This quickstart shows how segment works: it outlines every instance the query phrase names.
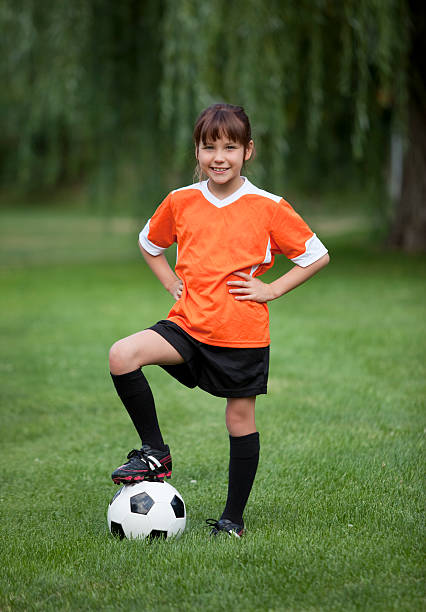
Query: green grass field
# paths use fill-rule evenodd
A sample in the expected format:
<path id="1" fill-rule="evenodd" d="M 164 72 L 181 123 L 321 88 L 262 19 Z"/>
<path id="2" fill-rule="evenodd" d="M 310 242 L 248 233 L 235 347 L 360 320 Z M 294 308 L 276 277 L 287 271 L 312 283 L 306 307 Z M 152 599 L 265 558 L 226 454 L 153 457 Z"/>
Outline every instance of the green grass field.
<path id="1" fill-rule="evenodd" d="M 172 301 L 147 271 L 136 250 L 138 225 L 122 219 L 103 222 L 74 215 L 4 213 L 1 223 L 1 481 L 0 610 L 50 610 L 257 611 L 424 610 L 423 479 L 425 317 L 424 258 L 384 252 L 368 243 L 363 232 L 336 234 L 331 224 L 319 232 L 331 251 L 332 263 L 309 283 L 270 305 L 272 343 L 269 394 L 258 400 L 257 420 L 261 438 L 261 459 L 255 484 L 245 515 L 247 534 L 243 540 L 209 539 L 204 519 L 219 516 L 226 496 L 228 441 L 224 421 L 224 401 L 180 386 L 158 367 L 146 368 L 155 394 L 164 437 L 172 448 L 174 464 L 172 484 L 183 494 L 189 519 L 186 532 L 178 541 L 119 541 L 107 533 L 106 507 L 117 489 L 109 475 L 138 440 L 109 380 L 107 349 L 117 339 L 154 323 L 166 315 Z M 284 259 L 268 274 L 272 278 L 287 268 Z"/>

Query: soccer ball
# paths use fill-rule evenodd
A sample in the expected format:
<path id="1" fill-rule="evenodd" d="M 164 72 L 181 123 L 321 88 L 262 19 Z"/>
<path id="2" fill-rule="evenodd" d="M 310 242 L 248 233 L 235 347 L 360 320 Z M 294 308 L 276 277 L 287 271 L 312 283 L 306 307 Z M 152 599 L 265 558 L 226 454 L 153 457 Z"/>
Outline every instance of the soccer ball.
<path id="1" fill-rule="evenodd" d="M 125 485 L 118 490 L 109 504 L 107 516 L 108 525 L 111 533 L 120 537 L 120 539 L 127 538 L 131 539 L 138 538 L 168 538 L 172 536 L 178 537 L 183 533 L 186 523 L 186 513 L 184 501 L 178 491 L 168 483 L 145 481 L 139 483 Z"/>

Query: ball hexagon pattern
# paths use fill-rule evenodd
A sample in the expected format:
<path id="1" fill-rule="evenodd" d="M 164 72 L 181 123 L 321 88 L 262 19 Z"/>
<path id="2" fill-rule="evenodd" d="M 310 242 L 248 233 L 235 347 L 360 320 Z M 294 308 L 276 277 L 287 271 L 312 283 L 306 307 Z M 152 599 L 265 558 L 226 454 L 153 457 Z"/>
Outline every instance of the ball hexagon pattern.
<path id="1" fill-rule="evenodd" d="M 173 536 L 178 537 L 183 533 L 186 523 L 186 511 L 184 501 L 178 491 L 168 483 L 144 481 L 140 483 L 125 485 L 118 490 L 112 499 L 108 507 L 107 518 L 109 529 L 112 534 L 124 538 L 168 538 Z"/>

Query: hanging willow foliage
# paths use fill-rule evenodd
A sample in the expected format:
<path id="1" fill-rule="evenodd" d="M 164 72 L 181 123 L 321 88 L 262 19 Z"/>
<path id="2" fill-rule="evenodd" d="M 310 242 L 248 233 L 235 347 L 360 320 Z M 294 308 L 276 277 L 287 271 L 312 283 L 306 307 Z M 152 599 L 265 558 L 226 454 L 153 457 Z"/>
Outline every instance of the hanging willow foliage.
<path id="1" fill-rule="evenodd" d="M 111 199 L 113 192 L 129 182 L 129 175 L 149 166 L 152 159 L 146 148 L 155 146 L 154 132 L 159 118 L 159 86 L 161 39 L 158 25 L 161 20 L 161 3 L 132 0 L 115 1 L 111 0 L 42 0 L 1 0 L 0 5 L 0 55 L 0 74 L 3 87 L 0 94 L 0 106 L 3 122 L 0 138 L 1 172 L 0 180 L 3 185 L 20 185 L 27 191 L 37 188 L 43 188 L 89 176 L 97 199 Z M 144 189 L 153 180 L 151 167 L 144 180 Z"/>
<path id="2" fill-rule="evenodd" d="M 343 103 L 352 122 L 352 148 L 354 156 L 360 158 L 363 154 L 370 127 L 370 119 L 377 111 L 377 106 L 391 108 L 398 125 L 403 126 L 406 109 L 406 59 L 408 51 L 408 8 L 403 0 L 346 0 L 336 3 L 319 0 L 256 1 L 234 2 L 220 0 L 206 5 L 195 0 L 180 2 L 167 0 L 165 6 L 165 21 L 169 24 L 164 39 L 164 56 L 170 63 L 164 73 L 162 102 L 163 120 L 169 128 L 177 124 L 181 127 L 174 132 L 178 149 L 188 137 L 196 112 L 210 102 L 222 99 L 245 106 L 253 120 L 257 137 L 263 145 L 263 171 L 275 183 L 280 170 L 278 160 L 282 162 L 289 132 L 299 116 L 304 121 L 306 142 L 312 148 L 317 146 L 324 114 L 339 113 Z M 170 103 L 183 89 L 185 98 L 175 104 Z M 189 43 L 193 53 L 186 52 Z"/>
<path id="3" fill-rule="evenodd" d="M 408 0 L 262 0 L 210 0 L 119 0 L 0 0 L 1 55 L 0 74 L 3 85 L 0 106 L 3 122 L 0 143 L 3 184 L 20 184 L 27 188 L 53 185 L 82 176 L 91 176 L 98 192 L 111 193 L 124 184 L 130 184 L 132 172 L 144 192 L 151 190 L 164 191 L 153 184 L 171 182 L 170 173 L 189 166 L 192 153 L 191 134 L 194 121 L 202 107 L 222 99 L 245 107 L 252 121 L 257 145 L 256 179 L 272 189 L 280 189 L 286 159 L 302 139 L 310 149 L 327 147 L 337 124 L 349 125 L 353 156 L 360 157 L 365 153 L 372 123 L 380 121 L 383 108 L 392 118 L 394 129 L 401 131 L 406 122 L 407 90 L 407 56 L 410 42 Z"/>

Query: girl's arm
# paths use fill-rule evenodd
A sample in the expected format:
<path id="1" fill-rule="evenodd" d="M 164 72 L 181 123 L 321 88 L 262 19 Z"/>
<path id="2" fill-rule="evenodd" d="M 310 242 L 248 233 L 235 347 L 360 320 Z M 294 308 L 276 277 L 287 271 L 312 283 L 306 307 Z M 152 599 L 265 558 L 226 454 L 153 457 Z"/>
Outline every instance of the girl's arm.
<path id="1" fill-rule="evenodd" d="M 164 254 L 154 256 L 147 252 L 139 242 L 139 247 L 146 262 L 152 271 L 164 287 L 172 296 L 176 301 L 182 296 L 182 282 L 173 271 L 168 262 Z"/>
<path id="2" fill-rule="evenodd" d="M 262 282 L 260 279 L 252 277 L 242 272 L 233 273 L 245 280 L 238 281 L 228 281 L 227 284 L 235 288 L 229 289 L 229 293 L 236 294 L 235 299 L 240 301 L 247 300 L 258 302 L 266 302 L 277 298 L 289 292 L 306 281 L 329 263 L 330 257 L 327 253 L 315 262 L 305 267 L 301 267 L 296 265 L 284 275 L 269 284 Z"/>

